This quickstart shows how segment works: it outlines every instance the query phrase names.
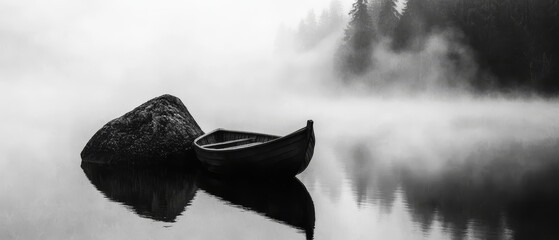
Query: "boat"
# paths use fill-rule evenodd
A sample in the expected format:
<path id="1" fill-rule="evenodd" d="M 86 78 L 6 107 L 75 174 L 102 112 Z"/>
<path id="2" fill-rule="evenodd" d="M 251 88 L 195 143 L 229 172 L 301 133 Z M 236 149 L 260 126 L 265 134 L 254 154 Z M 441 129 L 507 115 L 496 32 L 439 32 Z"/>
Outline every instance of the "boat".
<path id="1" fill-rule="evenodd" d="M 292 177 L 300 173 L 306 169 L 309 164 L 314 152 L 315 139 L 312 120 L 308 120 L 306 127 L 300 129 L 292 133 L 282 137 L 267 134 L 228 130 L 222 129 L 217 129 L 199 137 L 194 142 L 194 148 L 197 157 L 205 168 L 211 173 L 229 175 L 247 176 Z"/>

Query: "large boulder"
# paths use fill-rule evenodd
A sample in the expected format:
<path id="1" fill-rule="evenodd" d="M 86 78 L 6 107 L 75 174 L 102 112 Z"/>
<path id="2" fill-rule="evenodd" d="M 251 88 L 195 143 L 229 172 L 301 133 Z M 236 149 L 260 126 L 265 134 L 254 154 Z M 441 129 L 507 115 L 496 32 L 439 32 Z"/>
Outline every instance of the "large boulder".
<path id="1" fill-rule="evenodd" d="M 90 139 L 81 153 L 82 161 L 87 162 L 110 164 L 151 165 L 184 164 L 188 165 L 196 162 L 192 147 L 193 140 L 204 133 L 179 98 L 169 95 L 164 95 L 150 100 L 122 116 L 107 123 Z"/>

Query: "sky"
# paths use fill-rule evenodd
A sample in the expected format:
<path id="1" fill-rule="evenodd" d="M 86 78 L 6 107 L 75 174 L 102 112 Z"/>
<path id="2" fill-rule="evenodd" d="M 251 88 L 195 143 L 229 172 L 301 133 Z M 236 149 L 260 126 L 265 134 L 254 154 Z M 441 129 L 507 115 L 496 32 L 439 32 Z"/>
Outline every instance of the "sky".
<path id="1" fill-rule="evenodd" d="M 244 0 L 240 1 L 110 0 L 89 1 L 81 0 L 0 0 L 0 109 L 4 114 L 4 127 L 0 127 L 0 132 L 5 136 L 17 133 L 16 129 L 41 126 L 53 128 L 90 121 L 93 127 L 120 115 L 148 99 L 167 93 L 180 97 L 190 109 L 209 122 L 213 117 L 213 111 L 199 101 L 215 101 L 214 95 L 221 96 L 225 108 L 249 104 L 254 98 L 262 99 L 281 94 L 277 89 L 279 75 L 277 60 L 274 55 L 274 42 L 279 25 L 296 27 L 311 9 L 320 10 L 330 6 L 330 0 L 300 0 L 270 1 Z M 343 2 L 343 6 L 349 6 L 352 2 Z M 266 104 L 253 109 L 265 109 Z"/>
<path id="2" fill-rule="evenodd" d="M 229 1 L 115 0 L 86 1 L 66 0 L 40 1 L 36 0 L 0 0 L 0 85 L 7 93 L 12 88 L 29 90 L 30 85 L 47 91 L 56 86 L 56 91 L 72 92 L 81 91 L 72 87 L 98 88 L 102 90 L 114 89 L 116 85 L 156 85 L 163 91 L 175 88 L 170 82 L 206 81 L 218 85 L 227 85 L 234 76 L 248 73 L 247 66 L 255 68 L 254 64 L 260 64 L 269 60 L 274 49 L 274 42 L 279 25 L 294 26 L 312 9 L 323 9 L 330 5 L 330 0 L 278 1 L 259 1 L 253 0 Z M 343 2 L 346 6 L 352 2 Z"/>
<path id="3" fill-rule="evenodd" d="M 295 25 L 311 8 L 322 9 L 329 5 L 330 1 L 307 0 L 303 1 L 259 1 L 253 0 L 231 1 L 175 1 L 171 0 L 159 1 L 142 0 L 138 1 L 122 0 L 80 1 L 62 0 L 46 1 L 20 0 L 15 1 L 1 0 L 0 5 L 1 9 L 0 24 L 4 48 L 11 37 L 14 44 L 28 43 L 53 50 L 63 50 L 67 54 L 83 55 L 110 49 L 130 54 L 158 44 L 166 44 L 180 40 L 182 46 L 216 52 L 226 52 L 257 51 L 264 47 L 269 47 L 280 23 Z"/>

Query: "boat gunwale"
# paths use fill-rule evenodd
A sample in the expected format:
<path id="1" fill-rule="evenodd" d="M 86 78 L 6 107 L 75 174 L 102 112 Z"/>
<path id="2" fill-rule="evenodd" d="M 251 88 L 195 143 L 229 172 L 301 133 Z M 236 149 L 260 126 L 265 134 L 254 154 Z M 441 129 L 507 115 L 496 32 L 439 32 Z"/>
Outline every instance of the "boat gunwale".
<path id="1" fill-rule="evenodd" d="M 248 149 L 259 148 L 257 147 L 267 146 L 276 142 L 284 139 L 293 135 L 296 135 L 309 129 L 309 125 L 304 127 L 284 136 L 280 136 L 260 133 L 243 131 L 233 130 L 229 130 L 221 128 L 216 129 L 199 137 L 194 140 L 194 144 L 198 150 L 201 150 L 209 152 L 234 152 L 243 151 Z M 214 149 L 206 148 L 198 144 L 198 141 L 205 137 L 209 136 L 219 131 L 225 131 L 235 133 L 252 134 L 272 137 L 276 137 L 275 139 L 259 144 L 247 147 L 242 148 L 230 149 Z"/>

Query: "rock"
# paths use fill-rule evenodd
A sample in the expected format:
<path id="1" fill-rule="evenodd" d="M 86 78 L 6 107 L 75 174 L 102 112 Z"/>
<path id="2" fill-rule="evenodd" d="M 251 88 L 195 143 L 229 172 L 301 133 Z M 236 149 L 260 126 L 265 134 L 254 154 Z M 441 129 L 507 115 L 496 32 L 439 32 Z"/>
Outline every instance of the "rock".
<path id="1" fill-rule="evenodd" d="M 148 101 L 124 115 L 105 124 L 89 141 L 81 152 L 82 162 L 88 162 L 110 164 L 153 165 L 180 164 L 185 165 L 196 162 L 192 147 L 193 140 L 204 133 L 179 98 L 169 95 L 164 95 Z"/>

